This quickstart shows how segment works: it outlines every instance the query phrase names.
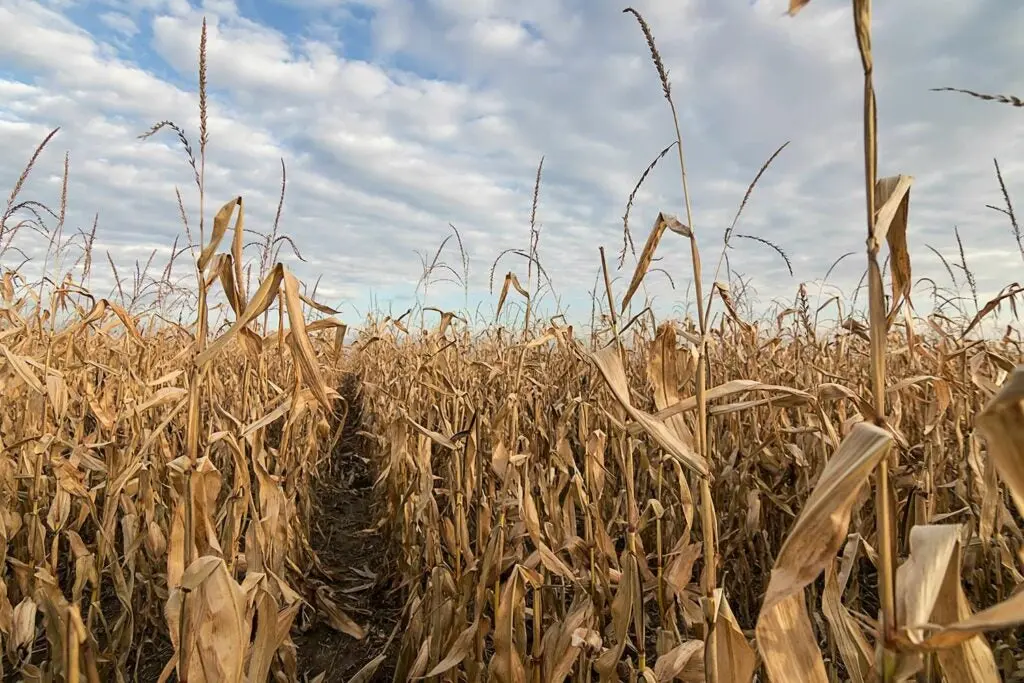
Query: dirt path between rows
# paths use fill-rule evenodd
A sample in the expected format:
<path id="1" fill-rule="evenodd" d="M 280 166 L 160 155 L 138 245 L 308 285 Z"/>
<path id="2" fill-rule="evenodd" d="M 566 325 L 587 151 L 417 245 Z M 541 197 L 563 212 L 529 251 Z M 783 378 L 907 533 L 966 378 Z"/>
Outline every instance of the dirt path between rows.
<path id="1" fill-rule="evenodd" d="M 312 493 L 316 509 L 310 529 L 310 542 L 328 576 L 319 578 L 325 581 L 330 592 L 345 613 L 366 632 L 361 641 L 333 628 L 321 617 L 308 632 L 295 636 L 300 680 L 314 681 L 323 672 L 322 683 L 346 683 L 371 660 L 385 652 L 386 659 L 366 682 L 391 681 L 400 633 L 386 647 L 400 615 L 401 603 L 392 579 L 388 540 L 373 528 L 379 518 L 372 487 L 377 472 L 363 454 L 368 453 L 366 441 L 357 434 L 361 421 L 357 379 L 351 375 L 340 390 L 350 406 L 342 437 L 323 473 L 319 487 Z"/>

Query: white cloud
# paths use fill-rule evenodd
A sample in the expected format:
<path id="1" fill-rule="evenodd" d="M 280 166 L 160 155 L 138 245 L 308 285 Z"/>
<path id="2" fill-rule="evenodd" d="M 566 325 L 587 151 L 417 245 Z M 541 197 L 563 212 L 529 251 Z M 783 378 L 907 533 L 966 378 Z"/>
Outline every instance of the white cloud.
<path id="1" fill-rule="evenodd" d="M 136 35 L 139 30 L 133 19 L 129 15 L 118 12 L 105 12 L 99 15 L 100 21 L 108 28 L 117 33 L 130 37 Z"/>
<path id="2" fill-rule="evenodd" d="M 524 47 L 529 40 L 529 34 L 520 24 L 496 19 L 482 19 L 473 23 L 470 32 L 470 36 L 478 49 L 488 51 L 505 51 Z"/>
<path id="3" fill-rule="evenodd" d="M 292 237 L 309 263 L 289 263 L 330 302 L 366 306 L 371 287 L 382 301 L 408 306 L 421 268 L 417 252 L 432 252 L 455 224 L 471 256 L 470 304 L 494 302 L 487 292 L 490 263 L 502 249 L 526 246 L 535 165 L 546 156 L 539 213 L 542 260 L 574 318 L 588 318 L 599 244 L 617 255 L 626 198 L 644 167 L 674 137 L 670 116 L 637 23 L 619 7 L 573 0 L 432 0 L 425 2 L 322 0 L 209 0 L 200 8 L 181 0 L 63 4 L 10 0 L 0 7 L 0 59 L 10 66 L 0 83 L 0 131 L 5 151 L 0 180 L 12 186 L 35 146 L 52 127 L 61 127 L 23 196 L 56 203 L 63 150 L 70 150 L 69 222 L 86 229 L 100 212 L 97 244 L 128 265 L 155 245 L 169 245 L 182 228 L 173 188 L 180 187 L 194 227 L 198 197 L 179 143 L 170 132 L 144 143 L 136 137 L 156 121 L 170 119 L 184 126 L 198 148 L 196 80 L 198 30 L 204 14 L 209 21 L 210 143 L 207 167 L 208 215 L 234 194 L 244 195 L 249 227 L 267 230 L 277 208 L 282 157 L 289 174 L 281 229 Z M 696 225 L 709 278 L 745 187 L 776 146 L 791 141 L 755 189 L 736 230 L 778 243 L 792 258 L 794 279 L 776 254 L 746 239 L 729 252 L 731 267 L 751 277 L 763 303 L 792 298 L 799 282 L 821 278 L 840 254 L 856 251 L 833 271 L 833 282 L 851 295 L 863 269 L 864 223 L 859 61 L 847 2 L 816 0 L 795 19 L 781 17 L 784 1 L 722 3 L 711 0 L 636 3 L 652 26 L 671 76 L 686 146 Z M 914 174 L 910 239 L 915 275 L 949 280 L 927 243 L 949 258 L 958 254 L 952 226 L 957 225 L 983 298 L 1018 276 L 1020 257 L 1005 218 L 984 205 L 1002 203 L 991 160 L 997 156 L 1012 195 L 1024 184 L 1024 129 L 1014 108 L 928 88 L 950 85 L 992 92 L 1024 93 L 1024 79 L 1011 67 L 1019 61 L 1024 9 L 994 0 L 947 4 L 910 1 L 877 7 L 875 40 L 882 174 Z M 631 221 L 638 250 L 657 211 L 683 212 L 673 152 L 660 163 L 637 196 Z M 660 263 L 676 281 L 675 293 L 659 275 L 650 280 L 661 313 L 685 297 L 689 253 L 677 239 L 665 239 Z M 431 289 L 434 304 L 455 306 L 464 300 L 456 287 L 439 285 Z M 629 278 L 630 258 L 615 284 L 620 294 Z M 524 271 L 522 262 L 504 261 L 498 269 Z"/>

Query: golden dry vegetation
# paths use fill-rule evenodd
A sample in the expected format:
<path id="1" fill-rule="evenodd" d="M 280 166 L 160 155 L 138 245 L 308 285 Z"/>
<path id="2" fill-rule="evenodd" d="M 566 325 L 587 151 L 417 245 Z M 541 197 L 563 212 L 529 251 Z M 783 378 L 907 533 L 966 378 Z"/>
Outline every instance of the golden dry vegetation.
<path id="1" fill-rule="evenodd" d="M 600 249 L 605 278 L 594 294 L 602 319 L 585 340 L 559 317 L 543 320 L 533 308 L 541 271 L 537 228 L 531 225 L 525 285 L 509 271 L 497 307 L 519 299 L 526 313 L 523 326 L 474 332 L 450 311 L 435 326 L 409 329 L 411 317 L 369 319 L 350 345 L 336 311 L 316 302 L 277 258 L 278 225 L 264 239 L 254 275 L 244 255 L 244 200 L 231 199 L 199 230 L 193 322 L 178 324 L 133 307 L 143 289 L 166 301 L 182 285 L 135 276 L 116 302 L 91 296 L 80 284 L 91 267 L 90 236 L 83 232 L 82 258 L 65 275 L 28 284 L 11 268 L 0 279 L 0 534 L 0 627 L 4 680 L 47 681 L 166 680 L 191 681 L 499 681 L 971 681 L 1024 680 L 1019 624 L 1024 618 L 1024 379 L 1019 338 L 981 335 L 990 315 L 1014 303 L 1022 288 L 1014 284 L 961 321 L 912 309 L 907 222 L 912 177 L 876 177 L 869 2 L 854 1 L 855 28 L 864 63 L 868 317 L 825 332 L 805 292 L 772 323 L 747 321 L 716 268 L 707 292 L 686 183 L 682 136 L 676 131 L 686 217 L 658 214 L 626 291 L 615 293 Z M 359 574 L 368 586 L 392 583 L 403 607 L 391 624 L 355 590 L 343 590 L 314 538 L 327 509 L 319 495 L 346 467 L 369 470 L 377 522 L 345 533 L 385 539 L 393 563 Z M 663 239 L 685 239 L 691 246 L 697 320 L 660 321 L 633 301 Z M 31 163 L 14 189 L 0 225 L 0 249 L 25 225 L 49 226 L 54 253 L 70 252 L 61 240 L 65 211 L 17 199 Z M 313 673 L 300 642 L 315 622 L 328 624 L 347 660 Z M 166 122 L 182 139 L 202 194 L 206 139 L 205 50 L 200 51 L 200 156 L 195 157 L 182 130 Z M 672 92 L 650 29 L 635 11 L 673 113 Z M 211 296 L 227 302 L 227 324 L 210 330 Z M 888 279 L 878 259 L 888 250 Z"/>

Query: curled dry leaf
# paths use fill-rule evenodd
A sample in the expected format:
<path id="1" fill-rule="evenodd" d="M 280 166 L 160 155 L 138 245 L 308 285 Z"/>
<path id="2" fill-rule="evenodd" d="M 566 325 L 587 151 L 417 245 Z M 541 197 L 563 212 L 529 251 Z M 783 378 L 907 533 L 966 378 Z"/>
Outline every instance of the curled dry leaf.
<path id="1" fill-rule="evenodd" d="M 366 636 L 365 629 L 358 624 L 347 615 L 335 601 L 328 596 L 328 590 L 326 586 L 320 586 L 316 592 L 316 598 L 317 606 L 327 618 L 327 622 L 333 629 L 346 634 L 358 640 L 363 640 Z"/>
<path id="2" fill-rule="evenodd" d="M 718 675 L 722 681 L 733 681 L 737 683 L 751 683 L 757 667 L 757 657 L 735 617 L 722 589 L 717 588 L 711 598 L 712 608 L 716 614 L 714 631 L 708 641 L 705 657 L 708 653 L 716 658 Z"/>
<path id="3" fill-rule="evenodd" d="M 247 305 L 245 309 L 228 331 L 219 337 L 195 358 L 196 365 L 201 367 L 207 364 L 219 355 L 227 346 L 234 337 L 243 329 L 271 306 L 277 298 L 280 285 L 284 278 L 285 269 L 283 265 L 277 264 L 267 276 Z"/>
<path id="4" fill-rule="evenodd" d="M 736 379 L 708 389 L 706 395 L 708 402 L 740 393 L 751 391 L 764 391 L 781 394 L 809 402 L 814 400 L 812 395 L 804 391 L 784 386 L 765 384 L 754 380 Z M 652 417 L 659 420 L 664 420 L 684 412 L 696 410 L 697 406 L 697 400 L 694 396 L 682 399 L 655 413 Z M 639 433 L 640 427 L 630 425 L 630 433 Z"/>
<path id="5" fill-rule="evenodd" d="M 694 472 L 706 478 L 709 474 L 707 461 L 690 446 L 685 443 L 662 422 L 649 414 L 633 407 L 629 397 L 629 389 L 621 359 L 614 347 L 607 347 L 592 354 L 591 357 L 599 369 L 613 395 L 633 420 L 639 423 L 646 432 L 667 452 L 685 466 Z"/>
<path id="6" fill-rule="evenodd" d="M 664 683 L 680 680 L 690 683 L 702 683 L 704 679 L 704 672 L 703 659 L 705 643 L 699 640 L 690 640 L 678 645 L 668 652 L 658 657 L 654 670 L 657 680 Z"/>
<path id="7" fill-rule="evenodd" d="M 20 658 L 17 653 L 21 650 L 27 650 L 36 638 L 36 617 L 38 609 L 36 602 L 27 596 L 14 607 L 10 632 L 7 636 L 5 645 L 8 657 L 12 662 L 18 662 Z"/>
<path id="8" fill-rule="evenodd" d="M 387 658 L 385 654 L 380 654 L 371 660 L 361 668 L 356 673 L 353 677 L 349 679 L 347 683 L 369 683 L 380 666 L 384 663 Z"/>
<path id="9" fill-rule="evenodd" d="M 633 612 L 637 598 L 637 560 L 625 550 L 622 562 L 624 570 L 611 606 L 611 636 L 614 643 L 600 655 L 594 665 L 600 675 L 602 682 L 615 679 L 615 671 L 628 642 L 629 627 L 633 617 Z"/>
<path id="10" fill-rule="evenodd" d="M 1020 514 L 1024 515 L 1024 365 L 1019 365 L 1015 369 L 997 395 L 992 398 L 977 419 L 977 424 L 987 443 L 989 456 L 993 459 L 998 474 L 1005 484 Z"/>
<path id="11" fill-rule="evenodd" d="M 659 212 L 640 256 L 633 277 L 622 300 L 621 311 L 624 313 L 630 301 L 642 282 L 652 263 L 658 245 L 666 229 L 687 238 L 692 238 L 692 232 L 690 228 L 678 220 L 675 216 Z"/>
<path id="12" fill-rule="evenodd" d="M 41 395 L 46 393 L 43 384 L 31 370 L 25 358 L 17 354 L 12 353 L 6 346 L 0 344 L 0 352 L 2 352 L 14 374 L 35 392 Z"/>
<path id="13" fill-rule="evenodd" d="M 496 309 L 495 318 L 499 317 L 504 306 L 510 287 L 514 288 L 517 292 L 527 300 L 530 298 L 528 293 L 521 285 L 516 275 L 510 270 L 505 276 L 503 285 L 501 290 Z"/>
<path id="14" fill-rule="evenodd" d="M 958 525 L 926 525 L 916 525 L 910 533 L 910 556 L 899 569 L 896 576 L 897 614 L 904 627 L 901 635 L 909 651 L 902 657 L 906 660 L 905 669 L 914 670 L 915 649 L 929 649 L 927 642 L 937 645 L 939 641 L 926 639 L 924 624 L 949 625 L 969 618 L 971 610 L 961 584 L 960 571 L 961 558 L 960 539 L 963 529 Z M 998 683 L 1000 678 L 992 652 L 982 636 L 968 629 L 939 649 L 936 658 L 947 679 L 969 683 Z"/>
<path id="15" fill-rule="evenodd" d="M 443 659 L 427 673 L 427 678 L 439 675 L 447 671 L 461 663 L 469 654 L 473 646 L 479 625 L 479 621 L 474 621 L 460 633 Z"/>
<path id="16" fill-rule="evenodd" d="M 284 288 L 284 299 L 290 323 L 290 342 L 299 372 L 298 377 L 313 393 L 317 400 L 327 412 L 331 412 L 331 401 L 326 392 L 314 351 L 307 333 L 304 314 L 298 290 L 298 282 L 292 274 L 285 269 L 283 276 Z"/>
<path id="17" fill-rule="evenodd" d="M 912 283 L 910 258 L 907 243 L 907 236 L 910 190 L 913 180 L 912 176 L 900 175 L 877 179 L 875 190 L 875 206 L 878 207 L 875 221 L 878 238 L 886 238 L 889 247 L 892 288 L 892 304 L 887 323 L 891 326 L 894 314 L 902 301 L 909 301 Z"/>
<path id="18" fill-rule="evenodd" d="M 289 632 L 302 603 L 296 602 L 281 609 L 277 600 L 270 591 L 258 588 L 256 600 L 257 606 L 257 624 L 255 638 L 253 643 L 252 654 L 247 670 L 247 682 L 265 681 L 269 679 L 273 656 L 290 640 Z"/>
<path id="19" fill-rule="evenodd" d="M 215 215 L 213 221 L 213 228 L 210 240 L 203 249 L 198 259 L 198 268 L 200 272 L 205 272 L 208 265 L 213 258 L 220 243 L 227 231 L 236 205 L 239 211 L 235 227 L 236 234 L 240 237 L 244 228 L 244 209 L 242 197 L 238 196 L 224 204 Z"/>
<path id="20" fill-rule="evenodd" d="M 590 628 L 594 623 L 594 611 L 592 601 L 584 596 L 576 602 L 562 621 L 552 625 L 544 633 L 544 658 L 542 665 L 545 681 L 564 681 L 569 674 L 584 650 L 595 652 L 600 649 L 600 636 Z"/>
<path id="21" fill-rule="evenodd" d="M 212 683 L 216 682 L 241 683 L 245 680 L 245 656 L 248 649 L 251 624 L 246 621 L 245 596 L 241 587 L 230 575 L 223 559 L 211 556 L 203 556 L 196 559 L 183 573 L 180 586 L 173 587 L 165 609 L 175 653 L 174 660 L 181 666 L 177 652 L 185 648 L 189 649 L 188 672 L 178 670 L 178 678 L 200 683 Z M 186 601 L 191 627 L 186 632 L 187 639 L 184 643 L 178 642 L 182 605 Z"/>
<path id="22" fill-rule="evenodd" d="M 679 403 L 681 399 L 679 388 L 686 381 L 690 379 L 693 370 L 686 365 L 682 355 L 676 346 L 676 331 L 673 323 L 669 322 L 661 325 L 650 347 L 650 354 L 647 370 L 654 392 L 654 402 L 657 410 L 662 411 Z M 665 424 L 684 443 L 693 446 L 693 435 L 681 414 L 664 417 Z"/>
<path id="23" fill-rule="evenodd" d="M 790 0 L 788 12 L 789 16 L 794 16 L 805 6 L 811 1 L 809 0 Z"/>
<path id="24" fill-rule="evenodd" d="M 525 683 L 526 675 L 520 644 L 516 642 L 515 634 L 517 615 L 521 608 L 522 598 L 525 591 L 525 579 L 521 568 L 517 566 L 513 570 L 509 580 L 505 582 L 495 615 L 493 638 L 494 655 L 489 666 L 489 674 L 500 683 Z"/>
<path id="25" fill-rule="evenodd" d="M 772 683 L 795 680 L 812 682 L 829 680 L 809 619 L 803 589 L 814 580 L 834 557 L 846 539 L 852 505 L 874 468 L 889 451 L 892 439 L 888 432 L 868 423 L 856 424 L 828 463 L 784 543 L 775 562 L 756 628 L 757 645 Z"/>
<path id="26" fill-rule="evenodd" d="M 823 614 L 828 623 L 847 671 L 852 683 L 868 683 L 875 680 L 874 661 L 874 653 L 863 632 L 847 608 L 842 602 L 841 584 L 836 571 L 836 564 L 833 560 L 828 565 L 825 572 L 825 583 L 822 598 L 822 608 Z"/>

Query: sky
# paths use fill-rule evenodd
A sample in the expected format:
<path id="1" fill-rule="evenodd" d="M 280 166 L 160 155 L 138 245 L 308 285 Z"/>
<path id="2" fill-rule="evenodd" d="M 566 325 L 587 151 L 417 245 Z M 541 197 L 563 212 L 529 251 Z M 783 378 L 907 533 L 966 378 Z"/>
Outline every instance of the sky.
<path id="1" fill-rule="evenodd" d="M 553 287 L 540 302 L 546 312 L 559 305 L 572 320 L 589 320 L 601 245 L 606 248 L 616 298 L 621 300 L 637 259 L 630 253 L 620 269 L 625 204 L 642 171 L 674 137 L 672 119 L 642 34 L 623 4 L 599 0 L 107 0 L 0 0 L 0 186 L 12 188 L 30 155 L 50 130 L 59 126 L 20 197 L 58 205 L 65 152 L 70 161 L 66 230 L 89 229 L 98 213 L 91 289 L 105 297 L 113 285 L 107 254 L 123 276 L 157 249 L 156 264 L 165 263 L 175 237 L 185 239 L 174 188 L 180 191 L 192 229 L 198 224 L 198 194 L 179 141 L 167 130 L 145 141 L 137 136 L 162 119 L 177 122 L 198 149 L 197 49 L 204 15 L 208 23 L 209 135 L 205 176 L 208 216 L 238 194 L 244 198 L 247 228 L 266 232 L 272 225 L 280 194 L 282 158 L 288 175 L 279 231 L 292 239 L 303 260 L 285 247 L 280 259 L 326 303 L 355 320 L 371 308 L 399 313 L 424 299 L 423 264 L 456 227 L 470 262 L 467 286 L 437 281 L 426 290 L 426 306 L 467 309 L 492 320 L 504 274 L 511 270 L 526 284 L 527 261 L 510 253 L 491 266 L 504 249 L 527 249 L 537 163 L 544 159 L 538 210 L 539 257 Z M 747 281 L 754 314 L 790 303 L 803 282 L 814 305 L 837 293 L 850 301 L 865 269 L 861 73 L 849 1 L 814 0 L 796 17 L 785 16 L 786 0 L 635 0 L 652 27 L 671 80 L 684 143 L 695 231 L 701 248 L 706 290 L 714 279 L 726 231 L 752 178 L 778 146 L 789 143 L 759 181 L 734 231 L 771 241 L 787 253 L 794 273 L 774 251 L 752 240 L 733 239 L 728 264 Z M 951 278 L 936 253 L 958 263 L 957 227 L 981 303 L 1020 276 L 1022 258 L 1006 217 L 985 205 L 1004 205 L 992 162 L 997 157 L 1011 198 L 1024 198 L 1024 110 L 932 88 L 948 86 L 1024 96 L 1024 4 L 1003 1 L 878 0 L 874 18 L 875 75 L 879 112 L 880 175 L 912 174 L 909 239 L 913 273 L 948 288 Z M 659 316 L 682 314 L 693 297 L 689 248 L 682 237 L 667 233 L 644 291 Z M 674 151 L 655 168 L 635 198 L 630 223 L 638 254 L 659 211 L 686 217 Z M 16 239 L 32 273 L 47 268 L 47 237 L 24 230 Z M 462 276 L 462 262 L 452 239 L 439 258 Z M 918 311 L 931 310 L 931 285 L 924 281 L 914 291 Z M 960 269 L 952 268 L 966 298 L 972 297 Z M 22 258 L 9 251 L 0 266 L 15 266 Z"/>

